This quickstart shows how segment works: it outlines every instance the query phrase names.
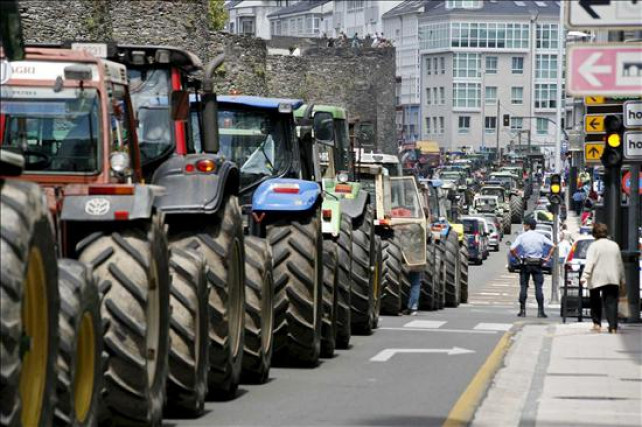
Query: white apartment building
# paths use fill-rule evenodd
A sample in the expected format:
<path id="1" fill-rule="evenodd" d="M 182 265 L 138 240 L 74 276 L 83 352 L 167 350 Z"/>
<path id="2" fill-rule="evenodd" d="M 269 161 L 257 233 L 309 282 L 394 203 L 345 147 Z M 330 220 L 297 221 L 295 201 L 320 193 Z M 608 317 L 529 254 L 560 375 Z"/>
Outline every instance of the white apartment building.
<path id="1" fill-rule="evenodd" d="M 364 37 L 368 34 L 374 36 L 375 33 L 380 33 L 384 31 L 382 16 L 402 2 L 394 0 L 387 1 L 367 0 L 349 0 L 345 1 L 333 1 L 334 5 L 333 25 L 335 37 L 343 31 L 348 37 L 353 37 L 355 33 L 360 37 Z"/>
<path id="2" fill-rule="evenodd" d="M 270 30 L 271 37 L 278 36 L 311 37 L 319 37 L 326 33 L 330 37 L 334 31 L 332 21 L 334 9 L 334 2 L 327 0 L 313 0 L 311 1 L 302 1 L 286 7 L 281 8 L 269 14 Z"/>
<path id="3" fill-rule="evenodd" d="M 266 39 L 271 39 L 270 28 L 270 23 L 268 19 L 269 14 L 282 8 L 290 6 L 300 2 L 302 0 L 233 0 L 226 2 L 225 6 L 229 14 L 227 29 L 231 34 L 249 35 Z"/>
<path id="4" fill-rule="evenodd" d="M 452 148 L 464 145 L 476 147 L 495 147 L 499 131 L 499 144 L 503 149 L 510 143 L 526 143 L 530 136 L 533 145 L 554 145 L 556 136 L 557 81 L 559 1 L 459 0 L 455 1 L 427 2 L 418 22 L 419 50 L 419 67 L 421 118 L 421 138 L 439 141 L 442 147 Z M 510 126 L 504 127 L 502 121 L 504 114 L 510 114 Z"/>

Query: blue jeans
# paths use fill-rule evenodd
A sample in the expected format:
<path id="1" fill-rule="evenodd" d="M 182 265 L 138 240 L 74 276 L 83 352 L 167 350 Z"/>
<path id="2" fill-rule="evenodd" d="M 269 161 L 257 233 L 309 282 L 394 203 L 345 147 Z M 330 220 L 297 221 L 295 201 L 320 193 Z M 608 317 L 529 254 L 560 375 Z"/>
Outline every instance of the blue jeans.
<path id="1" fill-rule="evenodd" d="M 407 308 L 413 310 L 418 310 L 418 305 L 420 293 L 421 279 L 421 272 L 409 272 L 408 277 L 411 285 L 410 287 L 408 303 Z"/>
<path id="2" fill-rule="evenodd" d="M 519 302 L 523 305 L 526 303 L 528 286 L 530 277 L 532 276 L 535 286 L 535 293 L 537 302 L 539 307 L 542 308 L 544 303 L 544 298 L 542 288 L 544 279 L 541 266 L 523 265 L 520 271 L 520 289 Z"/>

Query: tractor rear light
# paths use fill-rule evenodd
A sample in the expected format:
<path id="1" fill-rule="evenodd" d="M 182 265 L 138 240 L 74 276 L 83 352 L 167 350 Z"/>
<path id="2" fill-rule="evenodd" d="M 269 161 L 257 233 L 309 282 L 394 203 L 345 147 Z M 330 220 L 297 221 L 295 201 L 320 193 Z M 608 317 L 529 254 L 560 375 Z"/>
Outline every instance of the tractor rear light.
<path id="1" fill-rule="evenodd" d="M 330 221 L 332 217 L 332 210 L 330 209 L 323 209 L 322 212 L 322 216 L 325 221 Z"/>
<path id="2" fill-rule="evenodd" d="M 194 173 L 196 169 L 194 165 L 192 164 L 186 164 L 184 168 L 184 171 L 187 173 Z"/>
<path id="3" fill-rule="evenodd" d="M 351 186 L 348 184 L 336 184 L 335 187 L 335 192 L 338 193 L 351 193 Z"/>
<path id="4" fill-rule="evenodd" d="M 88 192 L 89 195 L 134 195 L 134 185 L 94 185 L 89 187 Z"/>
<path id="5" fill-rule="evenodd" d="M 272 190 L 274 193 L 283 194 L 298 194 L 300 190 L 299 185 L 297 184 L 277 183 L 272 186 Z"/>
<path id="6" fill-rule="evenodd" d="M 127 211 L 115 211 L 114 214 L 114 219 L 117 220 L 128 220 L 129 218 L 129 212 Z"/>
<path id="7" fill-rule="evenodd" d="M 479 244 L 480 240 L 480 236 L 478 232 L 475 232 L 474 237 L 475 244 Z"/>
<path id="8" fill-rule="evenodd" d="M 201 160 L 196 163 L 196 167 L 200 173 L 210 173 L 215 171 L 216 169 L 216 165 L 214 161 L 207 159 L 205 160 Z"/>

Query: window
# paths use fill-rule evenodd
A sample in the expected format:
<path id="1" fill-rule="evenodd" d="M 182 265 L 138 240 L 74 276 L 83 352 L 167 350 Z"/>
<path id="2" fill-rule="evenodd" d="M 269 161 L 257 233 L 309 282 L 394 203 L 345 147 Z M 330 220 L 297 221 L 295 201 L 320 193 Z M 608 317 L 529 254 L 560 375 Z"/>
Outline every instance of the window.
<path id="1" fill-rule="evenodd" d="M 485 89 L 485 104 L 488 105 L 492 105 L 496 104 L 497 100 L 497 87 L 495 86 L 487 86 Z"/>
<path id="2" fill-rule="evenodd" d="M 313 20 L 313 33 L 315 34 L 319 34 L 320 32 L 320 18 L 318 17 L 314 17 Z"/>
<path id="3" fill-rule="evenodd" d="M 481 55 L 474 53 L 455 53 L 453 57 L 453 77 L 458 78 L 477 78 L 481 77 Z"/>
<path id="4" fill-rule="evenodd" d="M 439 116 L 439 128 L 440 132 L 438 133 L 442 134 L 445 133 L 444 118 L 442 115 L 440 118 Z"/>
<path id="5" fill-rule="evenodd" d="M 448 47 L 449 43 L 449 23 L 439 23 L 437 24 L 429 24 L 420 26 L 419 31 L 420 49 L 435 49 Z"/>
<path id="6" fill-rule="evenodd" d="M 439 87 L 439 93 L 440 105 L 445 105 L 446 101 L 445 92 L 445 87 Z"/>
<path id="7" fill-rule="evenodd" d="M 255 22 L 254 18 L 240 18 L 239 24 L 240 28 L 241 34 L 246 35 L 255 35 Z"/>
<path id="8" fill-rule="evenodd" d="M 541 118 L 537 118 L 536 124 L 537 128 L 537 134 L 542 135 L 548 134 L 548 128 L 549 122 L 547 119 Z"/>
<path id="9" fill-rule="evenodd" d="M 496 131 L 497 123 L 497 117 L 493 116 L 487 116 L 489 117 L 485 117 L 484 124 L 485 132 L 488 133 L 493 133 Z"/>
<path id="10" fill-rule="evenodd" d="M 556 108 L 557 104 L 557 95 L 556 84 L 535 84 L 535 108 L 540 109 L 552 109 Z"/>
<path id="11" fill-rule="evenodd" d="M 495 56 L 487 56 L 485 60 L 486 68 L 486 73 L 489 74 L 497 74 L 498 58 Z"/>
<path id="12" fill-rule="evenodd" d="M 437 117 L 433 117 L 433 133 L 438 133 L 438 119 Z"/>
<path id="13" fill-rule="evenodd" d="M 441 56 L 443 57 L 440 57 L 440 64 L 441 74 L 445 74 L 445 57 Z"/>
<path id="14" fill-rule="evenodd" d="M 432 93 L 431 88 L 426 88 L 426 105 L 431 105 L 432 103 Z"/>
<path id="15" fill-rule="evenodd" d="M 458 132 L 461 133 L 469 133 L 470 129 L 470 116 L 459 116 L 458 121 Z"/>
<path id="16" fill-rule="evenodd" d="M 529 24 L 513 23 L 487 23 L 483 22 L 479 23 L 469 22 L 453 22 L 450 26 L 450 47 L 473 48 L 526 49 L 529 47 Z"/>
<path id="17" fill-rule="evenodd" d="M 347 10 L 349 13 L 359 11 L 357 10 L 362 10 L 364 6 L 364 1 L 362 0 L 351 0 L 347 1 Z"/>
<path id="18" fill-rule="evenodd" d="M 545 54 L 536 54 L 536 78 L 541 79 L 557 79 L 557 55 Z"/>
<path id="19" fill-rule="evenodd" d="M 515 74 L 523 74 L 524 68 L 524 58 L 522 57 L 512 57 L 512 73 Z"/>
<path id="20" fill-rule="evenodd" d="M 426 125 L 426 129 L 425 133 L 428 134 L 432 133 L 431 132 L 431 119 L 430 117 L 426 117 L 425 120 Z"/>
<path id="21" fill-rule="evenodd" d="M 475 8 L 482 8 L 482 0 L 446 0 L 446 9 L 451 9 L 462 8 L 466 9 Z"/>
<path id="22" fill-rule="evenodd" d="M 510 120 L 510 128 L 512 132 L 515 132 L 522 129 L 523 125 L 523 118 L 519 117 L 511 117 Z"/>
<path id="23" fill-rule="evenodd" d="M 438 57 L 434 57 L 433 60 L 434 75 L 438 74 Z"/>
<path id="24" fill-rule="evenodd" d="M 426 66 L 426 73 L 427 75 L 431 75 L 432 73 L 432 62 L 430 57 L 427 57 L 425 62 Z"/>
<path id="25" fill-rule="evenodd" d="M 537 24 L 536 31 L 536 45 L 537 49 L 558 49 L 559 42 L 558 39 L 559 36 L 558 31 L 558 24 Z"/>
<path id="26" fill-rule="evenodd" d="M 476 83 L 453 83 L 453 107 L 468 108 L 480 108 L 481 85 Z"/>
<path id="27" fill-rule="evenodd" d="M 523 104 L 523 94 L 524 90 L 523 87 L 519 86 L 515 86 L 511 87 L 511 104 L 515 105 L 519 105 Z"/>

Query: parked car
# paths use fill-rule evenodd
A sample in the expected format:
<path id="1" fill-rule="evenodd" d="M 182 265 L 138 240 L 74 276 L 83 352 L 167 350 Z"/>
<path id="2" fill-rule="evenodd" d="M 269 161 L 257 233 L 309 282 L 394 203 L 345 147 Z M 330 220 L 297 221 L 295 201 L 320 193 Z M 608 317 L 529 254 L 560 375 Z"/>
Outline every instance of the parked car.
<path id="1" fill-rule="evenodd" d="M 507 256 L 508 264 L 508 271 L 512 273 L 520 271 L 522 263 L 521 259 L 521 255 L 518 250 L 518 257 L 514 257 L 509 249 Z M 552 270 L 553 262 L 553 256 L 549 260 L 542 265 L 542 269 L 544 274 L 551 274 Z M 550 240 L 552 240 L 552 236 L 551 233 L 543 230 L 534 230 L 537 232 L 541 233 L 546 236 Z M 550 246 L 546 245 L 545 250 L 550 250 Z M 511 245 L 511 242 L 507 240 L 507 245 Z"/>
<path id="2" fill-rule="evenodd" d="M 490 231 L 488 241 L 489 239 L 489 248 L 493 250 L 494 252 L 498 252 L 501 238 L 500 240 L 499 230 L 496 225 L 495 223 L 491 222 L 488 223 L 489 229 Z"/>
<path id="3" fill-rule="evenodd" d="M 504 236 L 501 218 L 493 214 L 482 214 L 484 215 L 479 215 L 481 216 L 494 225 L 500 241 L 502 240 Z"/>
<path id="4" fill-rule="evenodd" d="M 464 231 L 464 236 L 468 249 L 468 257 L 469 261 L 480 266 L 483 262 L 484 256 L 484 250 L 482 238 L 483 229 L 483 225 L 479 219 L 471 217 L 463 217 L 461 221 Z"/>

